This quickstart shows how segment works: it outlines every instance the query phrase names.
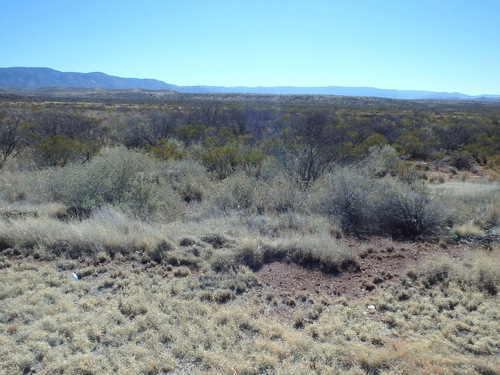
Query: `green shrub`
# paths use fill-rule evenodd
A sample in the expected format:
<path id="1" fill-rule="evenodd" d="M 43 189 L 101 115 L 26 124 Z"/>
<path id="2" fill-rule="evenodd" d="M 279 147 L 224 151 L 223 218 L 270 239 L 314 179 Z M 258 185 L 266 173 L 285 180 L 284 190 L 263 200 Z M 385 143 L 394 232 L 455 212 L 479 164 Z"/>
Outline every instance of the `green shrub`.
<path id="1" fill-rule="evenodd" d="M 85 164 L 71 164 L 54 173 L 54 190 L 56 197 L 60 197 L 66 205 L 87 209 L 91 209 L 108 205 L 114 206 L 128 213 L 142 217 L 150 217 L 156 215 L 173 218 L 180 213 L 182 206 L 180 199 L 162 175 L 165 164 L 160 161 L 135 151 L 131 151 L 124 148 L 116 148 L 102 155 Z"/>
<path id="2" fill-rule="evenodd" d="M 178 160 L 183 158 L 188 154 L 183 144 L 175 140 L 171 140 L 166 138 L 161 138 L 163 139 L 156 140 L 154 144 L 149 146 L 149 149 L 153 156 L 163 160 L 176 159 Z"/>
<path id="3" fill-rule="evenodd" d="M 73 139 L 64 135 L 58 134 L 44 137 L 37 143 L 33 146 L 36 154 L 38 163 L 43 166 L 61 166 L 66 164 L 67 162 L 79 159 L 85 160 L 87 153 L 94 154 L 97 147 L 97 145 L 92 146 L 91 142 L 85 142 Z"/>
<path id="4" fill-rule="evenodd" d="M 258 166 L 261 164 L 265 157 L 257 148 L 248 147 L 242 144 L 236 144 L 234 145 L 223 145 L 225 146 L 211 148 L 207 150 L 201 155 L 201 159 L 210 171 L 214 172 L 219 179 L 224 179 L 236 171 L 240 170 L 248 166 Z"/>
<path id="5" fill-rule="evenodd" d="M 182 141 L 186 145 L 192 144 L 193 142 L 200 141 L 202 138 L 206 129 L 205 125 L 199 122 L 193 123 L 178 126 L 174 131 L 176 138 Z"/>
<path id="6" fill-rule="evenodd" d="M 257 181 L 254 177 L 249 177 L 243 172 L 238 172 L 222 181 L 215 188 L 215 192 L 213 198 L 213 202 L 216 207 L 225 212 L 229 212 L 231 210 L 251 210 L 253 206 Z"/>
<path id="7" fill-rule="evenodd" d="M 488 158 L 486 168 L 489 174 L 489 177 L 493 180 L 500 180 L 500 155 L 497 154 Z"/>
<path id="8" fill-rule="evenodd" d="M 438 138 L 427 128 L 425 129 L 411 130 L 404 133 L 396 140 L 395 146 L 399 153 L 406 156 L 411 159 L 417 159 L 426 160 L 430 158 L 432 151 L 436 149 L 438 145 Z"/>

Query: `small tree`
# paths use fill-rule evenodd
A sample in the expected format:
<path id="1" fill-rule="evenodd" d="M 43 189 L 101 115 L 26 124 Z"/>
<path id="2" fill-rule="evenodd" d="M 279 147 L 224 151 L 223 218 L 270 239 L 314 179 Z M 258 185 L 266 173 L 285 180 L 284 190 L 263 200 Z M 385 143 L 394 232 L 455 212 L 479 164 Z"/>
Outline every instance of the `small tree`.
<path id="1" fill-rule="evenodd" d="M 8 115 L 4 113 L 0 113 L 0 169 L 2 168 L 6 160 L 11 156 L 17 155 L 25 145 L 26 131 L 26 124 L 22 116 L 18 115 Z"/>
<path id="2" fill-rule="evenodd" d="M 205 131 L 206 127 L 203 123 L 199 122 L 198 123 L 194 123 L 182 125 L 178 126 L 174 131 L 177 138 L 183 142 L 186 146 L 194 143 L 202 139 Z"/>
<path id="3" fill-rule="evenodd" d="M 70 161 L 78 159 L 83 162 L 88 161 L 100 150 L 102 131 L 100 124 L 100 120 L 85 115 L 81 112 L 74 110 L 48 110 L 34 115 L 30 127 L 29 142 L 37 154 L 37 158 L 40 164 L 54 166 L 59 165 L 63 165 Z"/>
<path id="4" fill-rule="evenodd" d="M 183 144 L 174 140 L 170 140 L 166 138 L 161 138 L 163 139 L 158 140 L 152 145 L 148 148 L 155 157 L 165 160 L 174 159 L 179 160 L 186 156 L 187 152 Z"/>
<path id="5" fill-rule="evenodd" d="M 297 123 L 293 125 L 293 130 L 284 132 L 283 134 L 289 154 L 287 161 L 287 169 L 293 173 L 305 187 L 329 170 L 332 165 L 338 158 L 338 149 L 345 139 L 345 133 L 338 126 L 338 120 L 331 114 L 327 112 L 316 112 L 307 115 Z"/>
<path id="6" fill-rule="evenodd" d="M 63 166 L 69 161 L 84 153 L 84 149 L 80 143 L 64 135 L 52 135 L 45 137 L 35 144 L 34 147 L 38 154 L 38 161 L 40 165 L 57 166 Z"/>
<path id="7" fill-rule="evenodd" d="M 224 179 L 239 169 L 248 166 L 260 166 L 265 157 L 260 151 L 255 148 L 246 146 L 242 144 L 233 144 L 220 147 L 211 148 L 205 151 L 201 158 L 203 162 L 207 167 L 209 171 L 214 171 L 219 179 Z"/>

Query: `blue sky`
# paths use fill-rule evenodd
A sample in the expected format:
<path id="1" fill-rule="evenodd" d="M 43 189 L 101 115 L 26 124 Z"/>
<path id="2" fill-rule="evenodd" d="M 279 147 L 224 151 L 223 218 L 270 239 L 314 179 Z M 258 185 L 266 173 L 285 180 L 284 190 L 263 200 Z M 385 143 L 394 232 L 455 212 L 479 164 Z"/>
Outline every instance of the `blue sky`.
<path id="1" fill-rule="evenodd" d="M 26 66 L 48 67 L 63 71 L 86 72 L 98 71 L 123 77 L 154 78 L 178 85 L 267 86 L 348 86 L 459 92 L 472 95 L 487 94 L 500 94 L 500 0 L 225 0 L 151 0 L 135 1 L 85 0 L 0 0 L 0 67 Z"/>

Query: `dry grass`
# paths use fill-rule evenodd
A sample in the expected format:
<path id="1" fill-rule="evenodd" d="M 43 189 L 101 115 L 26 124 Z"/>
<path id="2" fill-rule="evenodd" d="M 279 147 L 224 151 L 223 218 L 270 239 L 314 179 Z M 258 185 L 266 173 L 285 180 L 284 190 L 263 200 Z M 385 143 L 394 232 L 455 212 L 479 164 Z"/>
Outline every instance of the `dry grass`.
<path id="1" fill-rule="evenodd" d="M 247 292 L 255 288 L 254 269 L 267 262 L 279 260 L 335 272 L 356 264 L 356 259 L 333 237 L 328 220 L 291 214 L 270 217 L 245 215 L 201 216 L 168 224 L 148 223 L 130 218 L 113 210 L 104 209 L 85 220 L 59 220 L 49 215 L 3 219 L 0 231 L 5 245 L 0 258 L 0 361 L 6 373 L 91 373 L 254 374 L 277 373 L 298 374 L 315 373 L 382 374 L 499 374 L 500 328 L 497 295 L 500 285 L 500 246 L 486 252 L 476 249 L 455 256 L 429 260 L 386 290 L 377 288 L 368 300 L 335 299 L 314 294 L 299 296 L 260 295 Z M 291 321 L 281 319 L 279 310 L 295 316 Z M 377 307 L 373 315 L 365 309 L 369 303 Z M 81 280 L 73 281 L 69 275 L 74 271 Z"/>
<path id="2" fill-rule="evenodd" d="M 61 373 L 70 374 L 93 373 L 251 374 L 280 373 L 294 374 L 317 373 L 379 374 L 497 374 L 500 364 L 496 354 L 500 348 L 500 315 L 496 298 L 471 283 L 461 285 L 456 275 L 431 285 L 426 283 L 430 270 L 424 266 L 415 279 L 403 278 L 400 285 L 376 292 L 367 300 L 332 299 L 312 294 L 289 303 L 290 297 L 269 296 L 237 297 L 254 284 L 253 273 L 246 268 L 235 268 L 232 273 L 216 273 L 207 267 L 194 274 L 180 268 L 153 267 L 148 272 L 138 263 L 107 262 L 91 274 L 73 282 L 69 270 L 53 263 L 38 263 L 25 258 L 13 261 L 0 271 L 1 294 L 0 315 L 0 360 L 4 371 L 9 374 L 38 373 Z M 481 275 L 485 257 L 496 260 L 500 251 L 496 248 L 493 259 L 486 253 L 465 255 L 448 263 L 458 271 L 472 259 L 474 266 L 464 279 Z M 296 315 L 293 322 L 283 321 L 271 311 L 287 308 Z M 377 310 L 372 314 L 365 308 L 373 303 Z M 498 269 L 489 269 L 498 276 Z"/>
<path id="3" fill-rule="evenodd" d="M 155 248 L 163 241 L 167 241 L 168 237 L 161 233 L 161 229 L 141 221 L 131 219 L 113 210 L 104 209 L 95 213 L 92 217 L 87 220 L 62 221 L 52 217 L 23 217 L 18 220 L 0 220 L 0 238 L 20 251 L 31 253 L 44 251 L 47 256 L 54 255 L 58 256 L 63 255 L 77 258 L 83 255 L 96 254 L 103 251 L 113 256 L 118 253 L 128 255 L 150 251 Z"/>
<path id="4" fill-rule="evenodd" d="M 451 182 L 438 185 L 431 185 L 431 187 L 437 197 L 451 212 L 451 216 L 453 221 L 456 226 L 468 226 L 469 228 L 463 228 L 466 232 L 472 230 L 476 227 L 475 230 L 494 230 L 500 226 L 500 184 L 492 182 L 488 183 L 472 182 Z"/>
<path id="5" fill-rule="evenodd" d="M 451 231 L 452 231 L 452 237 L 458 239 L 463 238 L 478 237 L 482 237 L 486 235 L 486 232 L 473 222 L 471 223 L 467 223 L 462 225 L 454 226 Z"/>
<path id="6" fill-rule="evenodd" d="M 308 212 L 304 196 L 289 180 L 283 192 L 272 177 L 262 184 L 241 173 L 213 188 L 197 164 L 171 165 L 164 175 L 184 213 L 172 219 L 139 218 L 118 206 L 95 209 L 88 216 L 72 217 L 60 203 L 49 200 L 51 184 L 32 184 L 33 177 L 14 170 L 1 174 L 0 233 L 0 373 L 13 374 L 319 374 L 500 374 L 500 313 L 498 309 L 500 246 L 491 243 L 487 249 L 474 247 L 458 252 L 441 249 L 443 256 L 420 261 L 403 276 L 373 290 L 366 300 L 332 297 L 308 290 L 299 295 L 266 290 L 257 284 L 256 271 L 268 262 L 289 262 L 332 274 L 357 270 L 358 258 L 337 238 L 343 236 L 339 217 Z M 453 224 L 462 235 L 492 233 L 500 225 L 500 189 L 498 183 L 433 183 L 433 192 L 452 213 Z M 197 177 L 186 182 L 187 170 L 194 170 Z M 371 251 L 354 251 L 367 259 Z M 77 273 L 79 281 L 72 280 L 71 273 Z M 373 303 L 375 311 L 366 309 Z"/>

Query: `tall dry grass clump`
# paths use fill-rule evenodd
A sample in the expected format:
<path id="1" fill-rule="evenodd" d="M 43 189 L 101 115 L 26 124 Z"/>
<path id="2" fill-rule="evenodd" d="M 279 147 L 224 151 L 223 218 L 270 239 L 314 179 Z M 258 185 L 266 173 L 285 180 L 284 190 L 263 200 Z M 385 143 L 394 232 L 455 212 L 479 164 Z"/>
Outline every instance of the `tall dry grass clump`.
<path id="1" fill-rule="evenodd" d="M 292 263 L 309 268 L 319 269 L 326 273 L 335 274 L 348 270 L 353 271 L 358 270 L 358 262 L 355 255 L 328 233 L 322 232 L 308 235 L 290 234 L 285 237 L 272 240 L 263 238 L 256 240 L 248 240 L 238 244 L 232 249 L 221 256 L 215 255 L 212 265 L 218 270 L 227 270 L 239 264 L 247 266 L 254 270 L 258 270 L 265 264 L 277 261 Z"/>
<path id="2" fill-rule="evenodd" d="M 430 287 L 436 285 L 446 285 L 455 284 L 465 289 L 478 290 L 482 292 L 486 292 L 494 296 L 500 291 L 500 269 L 497 264 L 500 260 L 500 247 L 497 243 L 491 250 L 486 250 L 466 251 L 458 255 L 455 259 L 448 256 L 443 256 L 424 262 L 418 270 L 419 279 L 425 286 Z"/>
<path id="3" fill-rule="evenodd" d="M 451 221 L 454 227 L 451 231 L 458 236 L 481 236 L 490 232 L 495 233 L 500 226 L 500 184 L 496 182 L 451 182 L 439 185 L 432 186 L 433 195 L 449 210 Z"/>
<path id="4" fill-rule="evenodd" d="M 117 254 L 134 257 L 140 259 L 139 255 L 153 253 L 164 241 L 171 242 L 170 238 L 162 231 L 161 227 L 149 224 L 141 220 L 133 219 L 119 212 L 108 208 L 95 211 L 88 219 L 82 221 L 77 219 L 62 221 L 52 217 L 28 217 L 16 220 L 0 220 L 0 239 L 4 244 L 4 248 L 15 248 L 27 255 L 32 255 L 38 258 L 54 259 L 54 256 L 67 256 L 73 258 L 78 258 L 86 256 L 94 256 L 101 252 L 108 254 L 113 257 Z"/>

